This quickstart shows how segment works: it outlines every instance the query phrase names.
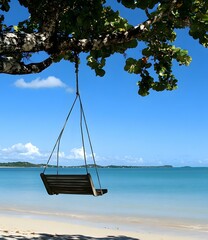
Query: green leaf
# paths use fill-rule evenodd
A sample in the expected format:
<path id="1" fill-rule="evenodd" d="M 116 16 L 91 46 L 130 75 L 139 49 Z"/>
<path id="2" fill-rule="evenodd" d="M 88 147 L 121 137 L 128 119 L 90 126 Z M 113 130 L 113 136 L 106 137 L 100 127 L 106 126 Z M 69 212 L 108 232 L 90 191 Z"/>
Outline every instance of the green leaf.
<path id="1" fill-rule="evenodd" d="M 132 0 L 123 0 L 121 1 L 122 3 L 125 7 L 134 9 L 135 7 L 135 3 L 134 2 L 136 1 Z"/>
<path id="2" fill-rule="evenodd" d="M 14 29 L 17 33 L 19 31 L 19 27 L 17 26 L 13 26 Z"/>
<path id="3" fill-rule="evenodd" d="M 201 18 L 204 22 L 208 22 L 208 14 L 205 14 L 201 16 Z"/>
<path id="4" fill-rule="evenodd" d="M 105 74 L 105 70 L 101 69 L 95 69 L 96 75 L 97 76 L 103 77 Z"/>
<path id="5" fill-rule="evenodd" d="M 10 8 L 9 4 L 7 3 L 11 0 L 6 0 L 2 1 L 1 0 L 0 4 L 1 8 L 0 8 L 3 12 L 4 11 L 8 12 Z M 2 2 L 4 3 L 2 4 L 1 2 Z"/>

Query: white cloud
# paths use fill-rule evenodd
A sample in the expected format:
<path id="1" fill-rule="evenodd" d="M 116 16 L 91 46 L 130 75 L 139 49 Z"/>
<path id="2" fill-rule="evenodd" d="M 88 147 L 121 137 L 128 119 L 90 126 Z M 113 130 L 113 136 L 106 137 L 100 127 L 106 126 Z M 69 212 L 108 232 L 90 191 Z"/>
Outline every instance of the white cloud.
<path id="1" fill-rule="evenodd" d="M 1 155 L 5 157 L 3 158 L 10 158 L 14 159 L 14 158 L 18 159 L 26 157 L 31 158 L 37 157 L 41 156 L 41 154 L 38 148 L 31 143 L 21 144 L 23 143 L 19 143 L 15 144 L 10 147 L 1 149 Z"/>
<path id="2" fill-rule="evenodd" d="M 119 155 L 116 155 L 112 156 L 104 156 L 106 157 L 100 156 L 96 156 L 96 162 L 101 165 L 119 165 L 136 166 L 140 166 L 149 165 L 149 162 L 147 161 L 145 161 L 143 157 L 128 155 L 123 156 Z"/>
<path id="3" fill-rule="evenodd" d="M 14 84 L 16 87 L 21 88 L 29 88 L 33 89 L 48 88 L 54 88 L 59 87 L 66 88 L 67 86 L 59 79 L 53 76 L 49 76 L 48 78 L 44 79 L 37 78 L 37 79 L 30 81 L 32 82 L 27 82 L 22 78 L 17 80 Z"/>
<path id="4" fill-rule="evenodd" d="M 34 145 L 30 142 L 29 142 L 25 144 L 21 143 L 17 143 L 9 147 L 4 148 L 0 148 L 0 156 L 2 160 L 6 161 L 10 161 L 10 160 L 14 161 L 18 160 L 19 161 L 27 161 L 34 160 L 43 163 L 47 161 L 51 153 L 49 152 L 44 152 L 40 151 L 38 147 Z M 78 163 L 80 159 L 82 162 L 84 158 L 84 154 L 83 147 L 79 147 L 81 148 L 75 148 L 71 149 L 69 154 L 67 154 L 63 151 L 59 151 L 59 157 L 62 162 L 63 166 L 66 163 L 68 163 L 64 161 L 70 160 L 74 160 Z M 51 159 L 51 164 L 53 164 L 56 162 L 57 152 L 55 151 Z M 91 154 L 86 154 L 86 158 L 91 158 Z"/>
<path id="5" fill-rule="evenodd" d="M 66 157 L 64 152 L 62 151 L 63 152 L 59 152 L 59 158 L 65 158 Z M 56 154 L 56 153 L 55 152 L 55 154 Z"/>
<path id="6" fill-rule="evenodd" d="M 84 152 L 83 147 L 79 147 L 81 148 L 75 148 L 71 149 L 69 154 L 65 154 L 64 152 L 59 153 L 59 157 L 62 158 L 72 160 L 83 160 L 84 158 Z M 92 155 L 85 152 L 86 158 L 92 158 Z"/>
<path id="7" fill-rule="evenodd" d="M 66 90 L 66 92 L 70 93 L 74 93 L 74 89 L 69 87 L 67 87 Z"/>
<path id="8" fill-rule="evenodd" d="M 71 159 L 83 159 L 84 155 L 84 151 L 82 146 L 81 148 L 75 148 L 71 149 L 69 157 Z"/>
<path id="9" fill-rule="evenodd" d="M 144 163 L 144 159 L 142 157 L 138 157 L 129 155 L 127 155 L 123 157 L 124 161 L 132 165 L 144 164 L 142 163 Z"/>

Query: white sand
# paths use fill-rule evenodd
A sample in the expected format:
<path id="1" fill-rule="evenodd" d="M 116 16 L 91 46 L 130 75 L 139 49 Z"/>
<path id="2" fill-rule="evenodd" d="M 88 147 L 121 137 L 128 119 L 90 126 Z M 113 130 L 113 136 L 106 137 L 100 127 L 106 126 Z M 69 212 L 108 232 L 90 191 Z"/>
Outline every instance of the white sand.
<path id="1" fill-rule="evenodd" d="M 149 227 L 147 231 L 140 231 L 138 225 L 138 228 L 134 230 L 128 231 L 119 229 L 115 229 L 108 227 L 97 227 L 80 225 L 65 221 L 66 222 L 61 221 L 61 222 L 54 218 L 52 220 L 37 218 L 39 217 L 32 218 L 32 216 L 28 216 L 8 215 L 0 215 L 0 240 L 19 239 L 37 239 L 41 240 L 58 239 L 62 240 L 66 239 L 71 240 L 71 239 L 90 240 L 94 239 L 105 240 L 103 239 L 110 240 L 133 240 L 137 239 L 142 240 L 203 240 L 208 239 L 208 232 L 204 231 L 199 231 L 196 229 L 183 229 L 183 232 L 179 229 L 171 228 L 164 228 L 164 226 L 157 226 L 153 228 Z"/>

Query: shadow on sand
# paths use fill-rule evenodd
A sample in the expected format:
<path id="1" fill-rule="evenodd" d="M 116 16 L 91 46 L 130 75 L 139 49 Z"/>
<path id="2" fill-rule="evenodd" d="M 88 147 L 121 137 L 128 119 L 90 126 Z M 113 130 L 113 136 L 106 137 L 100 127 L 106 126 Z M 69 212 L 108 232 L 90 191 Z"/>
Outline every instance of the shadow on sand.
<path id="1" fill-rule="evenodd" d="M 93 237 L 81 235 L 62 235 L 56 234 L 58 235 L 46 234 L 42 233 L 34 234 L 36 236 L 32 237 L 31 236 L 31 235 L 27 237 L 28 236 L 23 236 L 22 234 L 18 234 L 18 233 L 10 235 L 7 233 L 7 234 L 3 235 L 5 234 L 0 235 L 0 240 L 16 239 L 19 240 L 32 240 L 30 239 L 37 240 L 139 240 L 138 238 L 134 238 L 126 236 L 116 236 L 98 237 Z"/>

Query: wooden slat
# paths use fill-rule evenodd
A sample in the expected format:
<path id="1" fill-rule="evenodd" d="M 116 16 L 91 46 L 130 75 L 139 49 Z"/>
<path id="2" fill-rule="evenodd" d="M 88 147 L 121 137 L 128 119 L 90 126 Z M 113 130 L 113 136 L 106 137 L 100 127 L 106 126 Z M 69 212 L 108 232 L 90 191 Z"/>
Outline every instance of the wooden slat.
<path id="1" fill-rule="evenodd" d="M 92 179 L 90 174 L 82 175 L 56 175 L 52 174 L 48 175 L 41 173 L 40 175 L 42 180 L 49 195 L 58 194 L 79 194 L 90 195 L 99 196 L 104 194 L 107 193 L 107 189 L 95 189 L 94 186 Z"/>

